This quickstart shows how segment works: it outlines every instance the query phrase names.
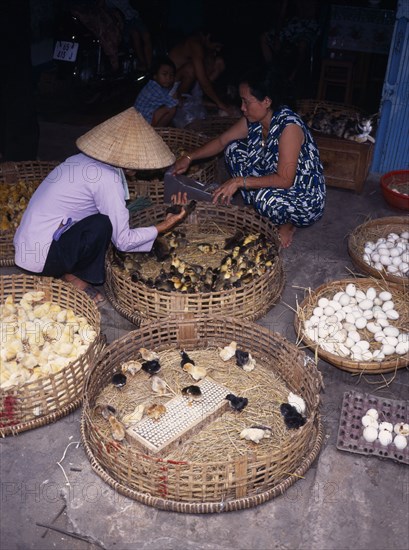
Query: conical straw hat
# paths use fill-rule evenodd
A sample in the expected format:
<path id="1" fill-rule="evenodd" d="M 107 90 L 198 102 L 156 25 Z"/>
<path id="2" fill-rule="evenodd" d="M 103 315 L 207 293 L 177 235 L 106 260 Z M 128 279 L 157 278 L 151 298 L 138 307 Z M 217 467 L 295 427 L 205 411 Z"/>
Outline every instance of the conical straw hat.
<path id="1" fill-rule="evenodd" d="M 161 137 L 145 120 L 141 114 L 132 107 L 98 125 L 77 139 L 76 143 L 80 151 L 93 158 L 114 166 L 132 169 L 157 169 L 169 166 L 175 162 L 175 157 Z"/>

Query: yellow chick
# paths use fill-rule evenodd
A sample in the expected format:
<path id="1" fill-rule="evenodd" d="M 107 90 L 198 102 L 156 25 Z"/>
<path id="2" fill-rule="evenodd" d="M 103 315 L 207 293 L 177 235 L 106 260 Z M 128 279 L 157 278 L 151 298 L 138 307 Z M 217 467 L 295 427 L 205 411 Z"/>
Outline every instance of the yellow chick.
<path id="1" fill-rule="evenodd" d="M 139 351 L 141 355 L 145 362 L 146 361 L 159 360 L 159 356 L 156 352 L 149 350 L 145 348 L 140 348 Z"/>
<path id="2" fill-rule="evenodd" d="M 199 367 L 190 363 L 186 363 L 183 365 L 183 369 L 190 374 L 191 377 L 196 381 L 198 381 L 206 377 L 207 373 L 206 369 L 203 367 Z"/>
<path id="3" fill-rule="evenodd" d="M 108 420 L 110 424 L 111 428 L 111 434 L 114 440 L 118 441 L 122 441 L 125 437 L 126 433 L 124 425 L 117 419 L 112 415 L 113 416 L 109 416 Z"/>
<path id="4" fill-rule="evenodd" d="M 238 344 L 234 341 L 232 341 L 229 345 L 220 350 L 219 354 L 220 358 L 224 361 L 228 361 L 230 359 L 235 356 L 236 349 Z"/>
<path id="5" fill-rule="evenodd" d="M 166 393 L 167 389 L 167 385 L 165 381 L 157 375 L 153 375 L 151 381 L 151 385 L 152 391 L 159 394 L 159 395 L 163 395 Z"/>
<path id="6" fill-rule="evenodd" d="M 131 360 L 131 361 L 126 362 L 121 365 L 121 370 L 124 374 L 128 373 L 133 376 L 137 374 L 141 369 L 142 368 L 142 364 L 138 361 Z"/>
<path id="7" fill-rule="evenodd" d="M 157 420 L 166 413 L 166 407 L 162 404 L 154 404 L 149 406 L 146 410 L 146 414 L 151 418 L 154 420 Z"/>

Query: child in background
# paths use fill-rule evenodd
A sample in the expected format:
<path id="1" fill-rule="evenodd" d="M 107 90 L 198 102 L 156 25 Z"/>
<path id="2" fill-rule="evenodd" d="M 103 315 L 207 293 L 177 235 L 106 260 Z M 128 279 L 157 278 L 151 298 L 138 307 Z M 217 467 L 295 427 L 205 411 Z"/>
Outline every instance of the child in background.
<path id="1" fill-rule="evenodd" d="M 174 89 L 175 75 L 175 65 L 168 57 L 164 56 L 154 60 L 152 71 L 153 77 L 142 89 L 136 99 L 134 106 L 136 110 L 140 112 L 147 122 L 154 126 L 169 126 L 175 114 L 178 101 L 171 94 Z"/>

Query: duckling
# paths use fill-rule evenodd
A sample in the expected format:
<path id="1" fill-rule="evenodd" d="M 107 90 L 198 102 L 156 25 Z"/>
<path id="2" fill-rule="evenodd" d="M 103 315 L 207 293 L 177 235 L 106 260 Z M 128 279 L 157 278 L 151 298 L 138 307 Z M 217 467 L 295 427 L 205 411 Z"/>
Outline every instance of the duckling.
<path id="1" fill-rule="evenodd" d="M 158 361 L 159 359 L 159 354 L 154 351 L 146 349 L 148 348 L 141 347 L 139 350 L 139 352 L 144 360 L 145 361 L 154 361 L 154 360 Z"/>
<path id="2" fill-rule="evenodd" d="M 188 404 L 191 405 L 193 401 L 197 401 L 201 400 L 202 396 L 202 393 L 200 387 L 196 385 L 191 385 L 186 387 L 185 387 L 181 390 L 182 394 L 183 395 L 188 398 Z"/>
<path id="3" fill-rule="evenodd" d="M 237 347 L 237 343 L 233 340 L 229 345 L 220 350 L 219 354 L 220 358 L 224 361 L 228 361 L 230 359 L 235 356 L 235 354 Z"/>
<path id="4" fill-rule="evenodd" d="M 160 234 L 154 241 L 152 250 L 156 258 L 159 262 L 162 262 L 169 258 L 171 254 L 171 248 L 169 243 L 166 237 Z"/>
<path id="5" fill-rule="evenodd" d="M 219 247 L 217 243 L 212 244 L 208 243 L 199 243 L 197 246 L 199 250 L 205 254 L 213 255 L 214 254 L 219 250 Z"/>
<path id="6" fill-rule="evenodd" d="M 123 441 L 126 435 L 125 427 L 124 426 L 115 416 L 111 415 L 108 419 L 109 422 L 111 427 L 111 434 L 114 440 L 119 441 Z"/>
<path id="7" fill-rule="evenodd" d="M 149 406 L 146 410 L 146 414 L 151 418 L 156 421 L 160 419 L 159 418 L 165 414 L 167 409 L 166 408 L 163 404 L 154 404 Z"/>
<path id="8" fill-rule="evenodd" d="M 159 282 L 155 282 L 155 288 L 160 291 L 170 292 L 174 290 L 174 285 L 169 281 L 157 281 Z"/>
<path id="9" fill-rule="evenodd" d="M 206 369 L 203 367 L 198 367 L 191 363 L 186 363 L 183 365 L 183 369 L 190 374 L 191 377 L 196 381 L 198 381 L 206 377 L 207 373 Z"/>
<path id="10" fill-rule="evenodd" d="M 255 425 L 248 428 L 243 429 L 240 434 L 240 438 L 252 441 L 258 444 L 261 439 L 271 437 L 272 429 L 268 427 L 264 426 L 259 426 Z"/>
<path id="11" fill-rule="evenodd" d="M 225 250 L 232 249 L 240 245 L 244 239 L 244 235 L 243 231 L 239 229 L 236 232 L 232 237 L 226 238 L 225 242 L 224 247 Z"/>

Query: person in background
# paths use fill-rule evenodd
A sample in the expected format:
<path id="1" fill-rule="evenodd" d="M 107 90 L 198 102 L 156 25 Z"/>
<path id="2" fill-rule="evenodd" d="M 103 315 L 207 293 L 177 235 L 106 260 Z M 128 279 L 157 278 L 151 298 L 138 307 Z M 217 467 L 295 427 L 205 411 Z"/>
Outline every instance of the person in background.
<path id="1" fill-rule="evenodd" d="M 174 174 L 185 173 L 191 162 L 213 156 L 225 150 L 225 158 L 231 177 L 213 193 L 213 203 L 229 204 L 234 194 L 240 190 L 245 203 L 277 225 L 282 246 L 287 247 L 291 244 L 296 227 L 310 226 L 321 218 L 324 210 L 326 191 L 323 170 L 318 150 L 311 133 L 300 117 L 285 104 L 284 97 L 286 90 L 284 79 L 276 67 L 271 67 L 269 71 L 257 69 L 249 73 L 242 79 L 239 87 L 243 117 L 228 130 L 199 148 L 186 154 L 176 162 L 173 170 Z"/>
<path id="2" fill-rule="evenodd" d="M 152 77 L 139 93 L 134 104 L 135 109 L 140 112 L 147 122 L 155 127 L 162 126 L 169 126 L 172 120 L 175 115 L 178 102 L 171 94 L 175 81 L 175 65 L 166 55 L 155 59 L 152 66 Z"/>
<path id="3" fill-rule="evenodd" d="M 98 304 L 104 302 L 104 298 L 94 285 L 102 285 L 105 278 L 105 254 L 111 241 L 121 252 L 149 252 L 158 234 L 169 231 L 187 214 L 182 208 L 181 214 L 168 214 L 164 220 L 148 227 L 131 228 L 129 220 L 130 215 L 125 202 L 129 195 L 125 176 L 120 166 L 134 168 L 162 168 L 172 164 L 175 158 L 163 141 L 132 107 L 92 129 L 77 140 L 77 146 L 81 152 L 68 158 L 45 178 L 32 196 L 14 236 L 15 262 L 20 268 L 35 274 L 63 279 L 86 293 Z M 183 197 L 176 197 L 180 203 Z"/>
<path id="4" fill-rule="evenodd" d="M 181 83 L 178 90 L 179 98 L 184 94 L 189 94 L 197 82 L 204 94 L 217 106 L 219 110 L 225 114 L 232 114 L 233 108 L 225 103 L 219 96 L 215 89 L 213 84 L 225 69 L 224 61 L 220 54 L 222 44 L 214 41 L 209 33 L 198 31 L 177 44 L 169 51 L 169 56 L 176 66 L 176 81 Z"/>

